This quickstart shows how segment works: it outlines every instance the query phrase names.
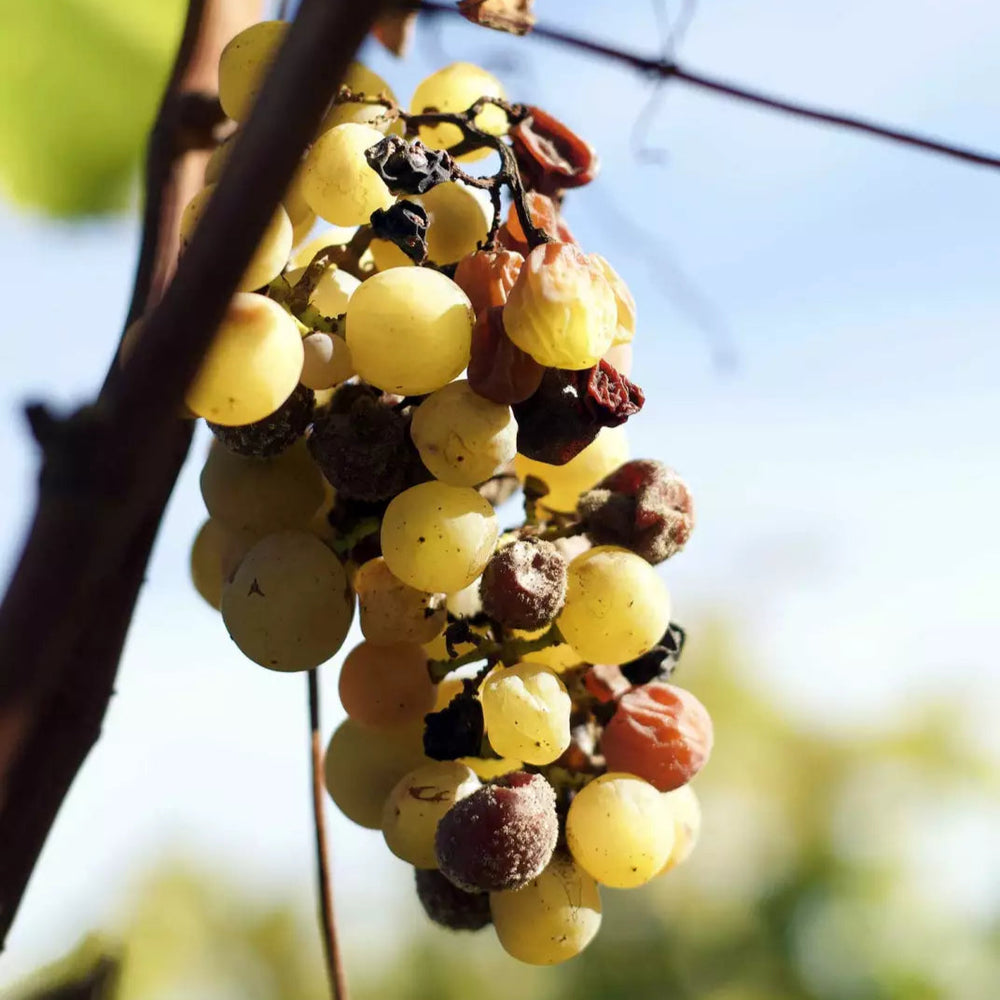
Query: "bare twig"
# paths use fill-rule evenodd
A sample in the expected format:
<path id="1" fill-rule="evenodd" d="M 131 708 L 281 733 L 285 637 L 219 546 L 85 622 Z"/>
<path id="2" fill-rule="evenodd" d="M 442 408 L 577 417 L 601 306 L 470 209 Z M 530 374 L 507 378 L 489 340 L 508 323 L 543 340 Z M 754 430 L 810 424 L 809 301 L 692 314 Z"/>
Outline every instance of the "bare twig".
<path id="1" fill-rule="evenodd" d="M 889 126 L 861 117 L 813 107 L 691 70 L 672 60 L 645 56 L 537 23 L 528 37 L 545 40 L 627 65 L 643 74 L 663 79 L 671 79 L 690 86 L 737 100 L 820 123 L 844 128 L 981 166 L 1000 169 L 1000 156 Z M 412 8 L 434 14 L 453 14 L 458 12 L 453 4 L 434 0 L 412 0 Z"/>
<path id="2" fill-rule="evenodd" d="M 323 776 L 323 748 L 320 724 L 320 698 L 316 669 L 308 671 L 308 692 L 312 796 L 319 905 L 323 942 L 333 1000 L 348 1000 L 348 989 L 340 952 L 336 926 L 331 873 L 328 858 L 325 807 L 325 792 Z"/>
<path id="3" fill-rule="evenodd" d="M 365 34 L 388 0 L 361 5 L 344 0 L 305 0 L 196 234 L 158 306 L 145 314 L 143 332 L 128 363 L 127 378 L 111 381 L 97 404 L 63 421 L 34 408 L 33 428 L 45 454 L 39 502 L 25 547 L 0 609 L 0 895 L 0 938 L 5 937 L 49 828 L 75 774 L 99 734 L 123 640 L 157 526 L 187 446 L 189 427 L 177 418 L 180 402 L 242 273 L 334 91 Z M 196 51 L 213 67 L 233 27 L 208 41 L 207 18 L 214 11 L 216 31 L 242 0 L 193 0 L 194 14 L 200 14 Z M 165 240 L 144 240 L 145 251 L 161 255 Z M 165 198 L 158 219 L 162 227 L 169 201 Z"/>

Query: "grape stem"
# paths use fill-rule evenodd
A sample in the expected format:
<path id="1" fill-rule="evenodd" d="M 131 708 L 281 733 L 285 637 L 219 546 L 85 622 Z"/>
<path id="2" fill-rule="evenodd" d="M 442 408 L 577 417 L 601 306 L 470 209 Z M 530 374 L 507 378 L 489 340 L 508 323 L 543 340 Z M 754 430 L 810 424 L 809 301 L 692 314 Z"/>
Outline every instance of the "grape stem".
<path id="1" fill-rule="evenodd" d="M 320 699 L 317 670 L 307 671 L 310 742 L 311 782 L 320 917 L 325 955 L 333 1000 L 348 1000 L 348 988 L 340 952 L 334 910 L 332 879 L 328 858 L 323 772 L 323 748 L 320 724 Z"/>
<path id="2" fill-rule="evenodd" d="M 341 103 L 383 104 L 387 107 L 386 118 L 405 122 L 408 135 L 416 135 L 421 126 L 453 125 L 463 132 L 463 140 L 446 151 L 453 157 L 484 148 L 495 150 L 501 159 L 501 168 L 494 175 L 479 177 L 467 173 L 455 162 L 451 163 L 451 175 L 467 185 L 489 192 L 494 216 L 483 248 L 492 250 L 495 246 L 502 216 L 501 192 L 505 185 L 508 189 L 528 246 L 532 248 L 552 241 L 552 237 L 535 225 L 526 206 L 524 186 L 512 147 L 500 137 L 476 127 L 475 118 L 488 106 L 494 106 L 505 112 L 509 124 L 515 125 L 530 119 L 532 113 L 528 107 L 491 96 L 483 96 L 462 112 L 427 111 L 420 113 L 405 112 L 388 94 L 383 93 L 374 97 L 342 87 L 334 101 Z"/>
<path id="3" fill-rule="evenodd" d="M 448 124 L 458 127 L 463 133 L 463 141 L 447 150 L 452 157 L 486 147 L 497 152 L 501 160 L 501 170 L 489 177 L 476 177 L 465 172 L 456 163 L 452 164 L 452 175 L 466 184 L 489 192 L 494 210 L 492 223 L 485 245 L 488 250 L 495 246 L 501 218 L 501 189 L 507 187 L 528 245 L 531 249 L 553 240 L 546 232 L 533 223 L 525 201 L 526 194 L 512 147 L 499 136 L 492 135 L 476 126 L 475 119 L 485 107 L 492 105 L 504 111 L 510 124 L 516 125 L 529 119 L 532 112 L 525 106 L 508 102 L 498 98 L 485 96 L 480 98 L 465 111 L 453 113 L 437 112 L 409 113 L 399 110 L 399 117 L 406 123 L 408 131 L 416 131 L 421 126 Z"/>
<path id="4" fill-rule="evenodd" d="M 513 638 L 500 642 L 490 642 L 481 644 L 475 649 L 454 658 L 428 661 L 428 671 L 432 680 L 436 684 L 460 667 L 483 660 L 494 660 L 509 664 L 516 662 L 529 653 L 541 650 L 565 641 L 557 626 L 553 624 L 545 633 L 533 639 Z"/>

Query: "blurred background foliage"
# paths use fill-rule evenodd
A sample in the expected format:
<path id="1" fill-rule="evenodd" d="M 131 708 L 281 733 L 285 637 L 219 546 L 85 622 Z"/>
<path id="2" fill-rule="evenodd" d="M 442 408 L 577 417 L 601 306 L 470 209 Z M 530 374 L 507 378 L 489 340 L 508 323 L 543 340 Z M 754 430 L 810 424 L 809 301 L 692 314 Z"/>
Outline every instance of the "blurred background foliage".
<path id="1" fill-rule="evenodd" d="M 32 0 L 2 0 L 0 14 L 0 189 L 14 203 L 61 217 L 80 217 L 122 209 L 135 199 L 135 169 L 164 84 L 183 21 L 185 0 Z"/>
<path id="2" fill-rule="evenodd" d="M 683 668 L 683 679 L 712 709 L 720 739 L 711 763 L 695 782 L 706 813 L 701 843 L 686 866 L 635 892 L 604 891 L 605 920 L 599 937 L 581 957 L 557 969 L 532 969 L 506 958 L 488 930 L 474 937 L 451 935 L 405 913 L 386 913 L 381 939 L 351 944 L 346 959 L 357 1000 L 493 1000 L 598 1000 L 988 1000 L 1000 982 L 1000 912 L 955 912 L 939 905 L 931 875 L 946 848 L 932 834 L 967 801 L 996 801 L 1000 778 L 995 767 L 964 738 L 961 705 L 940 698 L 876 729 L 842 728 L 836 720 L 835 684 L 831 683 L 831 726 L 806 732 L 754 680 L 753 666 L 740 655 L 736 638 L 721 624 L 703 623 L 692 631 L 700 638 Z M 18 998 L 52 997 L 74 980 L 90 984 L 95 963 L 107 955 L 121 962 L 117 981 L 85 995 L 130 1000 L 176 997 L 322 1000 L 328 993 L 308 900 L 260 900 L 248 887 L 219 881 L 210 868 L 189 860 L 166 863 L 152 870 L 124 903 L 121 920 L 13 993 Z"/>

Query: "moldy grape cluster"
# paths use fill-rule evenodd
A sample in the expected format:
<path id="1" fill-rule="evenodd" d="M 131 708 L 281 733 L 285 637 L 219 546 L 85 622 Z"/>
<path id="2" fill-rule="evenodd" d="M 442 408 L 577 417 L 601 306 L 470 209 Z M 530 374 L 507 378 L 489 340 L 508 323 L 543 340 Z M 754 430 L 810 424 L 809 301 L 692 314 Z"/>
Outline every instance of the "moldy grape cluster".
<path id="1" fill-rule="evenodd" d="M 628 377 L 636 321 L 633 297 L 608 261 L 578 245 L 561 215 L 566 192 L 593 179 L 598 163 L 592 148 L 541 109 L 506 102 L 500 83 L 481 68 L 458 62 L 423 80 L 405 112 L 382 78 L 354 64 L 249 265 L 185 402 L 216 435 L 200 479 L 208 516 L 191 553 L 194 582 L 247 658 L 275 671 L 308 671 L 329 661 L 345 641 L 357 608 L 363 640 L 342 659 L 338 690 L 348 719 L 334 732 L 325 758 L 328 791 L 348 818 L 382 832 L 390 851 L 414 866 L 417 893 L 430 919 L 459 930 L 493 925 L 504 949 L 525 962 L 551 965 L 576 955 L 593 938 L 601 918 L 600 886 L 641 886 L 685 860 L 697 836 L 700 810 L 689 783 L 711 753 L 712 723 L 699 700 L 670 681 L 684 643 L 656 565 L 682 549 L 694 525 L 691 498 L 681 478 L 657 460 L 629 460 L 623 423 L 643 406 L 643 393 Z M 224 110 L 238 122 L 245 118 L 286 25 L 265 21 L 236 36 L 221 56 L 220 95 Z M 183 213 L 182 241 L 190 238 L 240 133 L 211 158 L 203 190 Z M 524 523 L 501 532 L 495 506 L 524 489 Z M 500 161 L 496 174 L 473 176 L 465 167 L 493 153 Z"/>

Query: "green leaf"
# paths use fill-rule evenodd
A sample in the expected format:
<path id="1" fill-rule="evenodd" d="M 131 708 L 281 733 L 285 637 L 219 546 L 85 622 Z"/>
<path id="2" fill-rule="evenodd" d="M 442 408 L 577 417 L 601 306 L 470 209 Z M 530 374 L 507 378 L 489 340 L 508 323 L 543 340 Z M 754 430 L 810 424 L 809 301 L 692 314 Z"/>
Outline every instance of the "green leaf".
<path id="1" fill-rule="evenodd" d="M 79 216 L 120 210 L 128 205 L 136 171 L 180 35 L 185 7 L 183 0 L 29 0 L 0 0 L 0 188 L 7 197 L 22 205 L 60 216 Z"/>

